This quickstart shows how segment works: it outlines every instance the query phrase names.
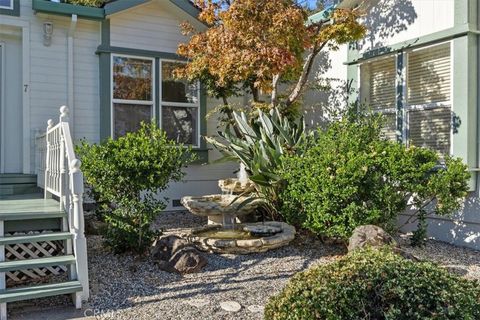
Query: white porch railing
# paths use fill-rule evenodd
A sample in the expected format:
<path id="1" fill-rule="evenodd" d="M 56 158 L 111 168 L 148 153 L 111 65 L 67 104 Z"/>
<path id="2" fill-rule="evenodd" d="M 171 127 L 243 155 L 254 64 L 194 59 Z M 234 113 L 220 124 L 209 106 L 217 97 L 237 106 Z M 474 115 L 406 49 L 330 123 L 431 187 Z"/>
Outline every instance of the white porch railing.
<path id="1" fill-rule="evenodd" d="M 48 120 L 48 126 L 45 134 L 38 134 L 36 137 L 36 164 L 38 179 L 38 185 L 44 189 L 46 198 L 52 195 L 59 197 L 60 208 L 66 212 L 68 217 L 68 226 L 70 231 L 73 235 L 73 248 L 76 259 L 76 272 L 78 280 L 83 285 L 82 299 L 87 300 L 89 296 L 87 253 L 86 239 L 84 233 L 83 198 L 84 188 L 83 175 L 80 169 L 81 163 L 75 156 L 73 143 L 68 122 L 68 115 L 69 109 L 65 106 L 60 107 L 60 114 L 59 123 L 55 125 L 52 119 Z"/>

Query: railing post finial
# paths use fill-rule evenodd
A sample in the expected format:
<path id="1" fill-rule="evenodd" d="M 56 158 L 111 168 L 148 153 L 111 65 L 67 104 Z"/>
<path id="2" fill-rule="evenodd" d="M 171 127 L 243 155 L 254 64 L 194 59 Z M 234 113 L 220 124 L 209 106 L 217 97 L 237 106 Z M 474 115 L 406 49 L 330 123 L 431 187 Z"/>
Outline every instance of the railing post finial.
<path id="1" fill-rule="evenodd" d="M 67 106 L 64 105 L 60 107 L 60 122 L 68 122 L 68 120 L 69 110 Z"/>
<path id="2" fill-rule="evenodd" d="M 54 125 L 54 121 L 51 119 L 50 118 L 47 122 L 47 130 L 52 128 Z"/>
<path id="3" fill-rule="evenodd" d="M 75 159 L 71 161 L 70 165 L 70 169 L 72 173 L 75 172 L 76 172 L 80 171 L 81 163 L 82 162 L 78 159 Z"/>

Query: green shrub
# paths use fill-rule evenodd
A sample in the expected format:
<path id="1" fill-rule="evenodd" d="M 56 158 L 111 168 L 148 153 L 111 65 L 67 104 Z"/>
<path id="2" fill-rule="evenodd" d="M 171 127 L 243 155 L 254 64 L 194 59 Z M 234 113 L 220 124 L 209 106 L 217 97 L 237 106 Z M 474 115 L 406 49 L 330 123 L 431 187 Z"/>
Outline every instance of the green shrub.
<path id="1" fill-rule="evenodd" d="M 150 225 L 155 218 L 166 206 L 164 201 L 155 197 L 158 192 L 165 190 L 170 181 L 179 181 L 183 176 L 182 168 L 192 160 L 190 150 L 176 144 L 172 141 L 167 140 L 165 133 L 152 122 L 148 125 L 142 124 L 141 130 L 116 139 L 110 139 L 99 145 L 84 142 L 77 147 L 77 152 L 82 162 L 82 168 L 87 182 L 93 189 L 97 201 L 104 204 L 100 210 L 104 211 L 107 228 L 105 236 L 107 244 L 116 252 L 133 251 L 141 253 L 151 244 L 158 232 L 151 230 Z"/>
<path id="2" fill-rule="evenodd" d="M 380 319 L 399 320 L 436 319 L 469 320 L 480 319 L 480 284 L 476 281 L 466 280 L 450 273 L 434 264 L 426 262 L 416 263 L 405 259 L 391 252 L 387 247 L 381 250 L 369 249 L 358 250 L 337 261 L 327 265 L 315 267 L 294 276 L 280 294 L 270 299 L 265 310 L 265 320 L 309 319 L 349 320 L 354 319 Z"/>
<path id="3" fill-rule="evenodd" d="M 425 238 L 425 215 L 432 213 L 446 215 L 458 210 L 467 192 L 467 180 L 469 176 L 466 166 L 459 159 L 445 158 L 445 168 L 439 168 L 440 156 L 432 150 L 414 147 L 406 148 L 403 144 L 383 139 L 381 135 L 383 120 L 381 116 L 351 109 L 343 118 L 330 124 L 326 130 L 318 132 L 315 138 L 309 139 L 303 150 L 296 155 L 284 157 L 278 174 L 286 181 L 286 188 L 280 193 L 281 213 L 288 222 L 305 227 L 319 235 L 347 239 L 357 226 L 365 224 L 377 224 L 389 230 L 395 229 L 397 215 L 408 208 L 414 208 L 420 217 L 419 228 L 416 234 L 419 242 Z"/>

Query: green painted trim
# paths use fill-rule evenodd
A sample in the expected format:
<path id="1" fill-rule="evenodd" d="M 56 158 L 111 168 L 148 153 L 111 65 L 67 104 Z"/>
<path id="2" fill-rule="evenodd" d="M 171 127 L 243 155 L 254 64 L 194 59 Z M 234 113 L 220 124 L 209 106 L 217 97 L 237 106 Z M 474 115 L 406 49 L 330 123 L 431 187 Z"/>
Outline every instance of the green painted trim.
<path id="1" fill-rule="evenodd" d="M 102 20 L 105 18 L 104 9 L 102 8 L 89 7 L 64 3 L 57 3 L 49 1 L 43 0 L 32 0 L 32 9 L 36 12 L 41 12 L 51 14 L 70 16 L 75 13 L 79 17 L 87 19 L 96 20 Z"/>
<path id="2" fill-rule="evenodd" d="M 424 36 L 415 38 L 392 45 L 361 53 L 355 50 L 352 50 L 346 63 L 347 65 L 360 63 L 369 59 L 395 53 L 403 50 L 412 49 L 419 47 L 433 44 L 450 40 L 470 34 L 475 30 L 467 25 L 460 25 Z"/>
<path id="3" fill-rule="evenodd" d="M 191 164 L 208 164 L 208 149 L 192 149 L 192 152 L 197 155 L 197 160 L 196 160 Z"/>
<path id="4" fill-rule="evenodd" d="M 108 19 L 101 22 L 101 46 L 109 46 L 110 44 L 110 38 L 111 34 L 110 27 L 110 19 L 109 21 Z"/>
<path id="5" fill-rule="evenodd" d="M 404 113 L 405 115 L 404 108 L 404 82 L 403 80 L 405 75 L 403 74 L 404 70 L 404 54 L 405 53 L 401 52 L 396 55 L 396 112 L 397 110 L 396 117 L 396 133 L 397 141 L 400 143 L 404 142 L 403 136 L 404 128 Z"/>
<path id="6" fill-rule="evenodd" d="M 189 1 L 187 0 L 168 0 L 172 3 L 181 9 L 193 18 L 198 19 L 198 17 L 201 11 Z"/>
<path id="7" fill-rule="evenodd" d="M 477 108 L 478 100 L 478 77 L 477 73 L 478 63 L 478 36 L 471 34 L 465 37 L 459 38 L 453 40 L 453 53 L 452 57 L 453 75 L 452 109 L 453 115 L 453 122 L 456 126 L 454 127 L 452 139 L 452 152 L 454 156 L 462 158 L 469 168 L 473 168 L 478 167 L 477 145 L 478 131 L 478 112 Z M 472 176 L 469 182 L 470 191 L 476 190 L 476 173 L 472 171 Z"/>
<path id="8" fill-rule="evenodd" d="M 16 288 L 11 288 L 5 289 L 0 291 L 0 303 L 4 303 L 27 300 L 31 299 L 47 297 L 51 296 L 67 294 L 82 291 L 83 288 L 80 282 L 75 280 L 76 281 L 72 281 L 50 284 L 45 284 L 41 285 L 24 287 Z"/>
<path id="9" fill-rule="evenodd" d="M 118 0 L 113 2 L 107 3 L 104 7 L 105 12 L 105 16 L 106 16 L 120 12 L 134 7 L 143 4 L 150 2 L 152 0 Z"/>
<path id="10" fill-rule="evenodd" d="M 160 70 L 160 58 L 155 58 L 155 88 L 155 94 L 154 109 L 155 117 L 157 120 L 157 126 L 160 122 L 160 120 L 161 114 L 160 116 L 161 102 L 161 97 Z"/>
<path id="11" fill-rule="evenodd" d="M 99 52 L 99 83 L 100 105 L 100 142 L 111 137 L 111 52 Z M 110 43 L 110 20 L 103 20 L 101 26 L 102 42 L 101 46 L 105 46 L 108 47 Z"/>
<path id="12" fill-rule="evenodd" d="M 477 0 L 455 0 L 454 3 L 454 25 L 456 26 L 460 25 L 469 24 L 473 27 L 476 26 L 477 20 Z"/>
<path id="13" fill-rule="evenodd" d="M 98 47 L 96 52 L 97 54 L 106 53 L 111 53 L 129 55 L 133 55 L 156 58 L 165 59 L 184 61 L 186 61 L 186 59 L 180 56 L 175 53 L 156 51 L 147 50 L 112 46 L 102 44 Z"/>
<path id="14" fill-rule="evenodd" d="M 16 17 L 20 16 L 20 0 L 13 0 L 13 9 L 0 9 L 0 15 L 3 15 L 18 16 Z"/>

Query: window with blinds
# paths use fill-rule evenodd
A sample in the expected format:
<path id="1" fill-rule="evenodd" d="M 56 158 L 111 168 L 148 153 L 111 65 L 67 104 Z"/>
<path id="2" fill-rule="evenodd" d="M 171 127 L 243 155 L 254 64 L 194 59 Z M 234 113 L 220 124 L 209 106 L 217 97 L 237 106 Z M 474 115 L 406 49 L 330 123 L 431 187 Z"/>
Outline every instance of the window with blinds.
<path id="1" fill-rule="evenodd" d="M 451 72 L 450 43 L 447 43 L 408 53 L 407 59 L 407 97 L 408 137 L 409 143 L 418 146 L 431 148 L 443 154 L 448 154 L 450 150 L 452 113 L 451 112 Z"/>
<path id="2" fill-rule="evenodd" d="M 372 110 L 382 113 L 384 117 L 385 124 L 383 128 L 382 133 L 387 139 L 396 140 L 396 88 L 395 84 L 396 70 L 396 60 L 394 55 L 389 57 L 372 61 L 362 67 L 361 72 L 362 81 L 364 88 L 364 100 Z"/>
<path id="3" fill-rule="evenodd" d="M 450 43 L 444 44 L 412 52 L 408 54 L 408 58 L 407 71 L 408 105 L 422 105 L 450 101 L 451 89 Z"/>
<path id="4" fill-rule="evenodd" d="M 374 110 L 382 111 L 388 109 L 395 109 L 395 101 L 396 91 L 395 82 L 396 70 L 395 57 L 390 57 L 369 63 L 369 74 L 370 72 L 369 91 L 370 95 L 369 99 L 370 107 Z"/>

